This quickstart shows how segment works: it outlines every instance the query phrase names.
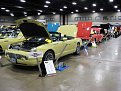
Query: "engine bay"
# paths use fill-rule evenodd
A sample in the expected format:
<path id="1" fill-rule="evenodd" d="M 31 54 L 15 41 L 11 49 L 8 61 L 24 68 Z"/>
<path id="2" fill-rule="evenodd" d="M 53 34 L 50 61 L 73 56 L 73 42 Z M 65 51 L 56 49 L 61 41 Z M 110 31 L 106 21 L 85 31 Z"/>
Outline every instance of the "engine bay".
<path id="1" fill-rule="evenodd" d="M 43 44 L 44 44 L 48 43 L 46 41 L 45 42 L 46 38 L 42 38 L 34 37 L 35 38 L 30 38 L 22 42 L 13 44 L 10 45 L 9 48 L 10 49 L 20 50 L 29 51 L 33 48 L 37 47 Z"/>

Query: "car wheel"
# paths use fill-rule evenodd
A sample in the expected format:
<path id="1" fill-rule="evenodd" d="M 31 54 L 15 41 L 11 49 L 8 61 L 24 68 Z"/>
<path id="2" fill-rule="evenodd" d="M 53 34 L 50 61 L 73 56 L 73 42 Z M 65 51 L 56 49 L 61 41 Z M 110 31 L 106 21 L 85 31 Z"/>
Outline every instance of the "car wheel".
<path id="1" fill-rule="evenodd" d="M 44 61 L 54 60 L 54 55 L 52 51 L 47 51 L 44 55 L 42 59 L 42 63 L 40 64 L 42 72 L 42 76 L 45 76 L 47 74 L 46 71 L 44 63 Z"/>
<path id="2" fill-rule="evenodd" d="M 54 59 L 54 55 L 52 51 L 47 51 L 44 55 L 43 57 L 43 61 L 55 60 Z"/>
<path id="3" fill-rule="evenodd" d="M 75 54 L 78 55 L 80 54 L 81 48 L 80 50 L 80 45 L 81 44 L 77 43 L 76 51 Z"/>

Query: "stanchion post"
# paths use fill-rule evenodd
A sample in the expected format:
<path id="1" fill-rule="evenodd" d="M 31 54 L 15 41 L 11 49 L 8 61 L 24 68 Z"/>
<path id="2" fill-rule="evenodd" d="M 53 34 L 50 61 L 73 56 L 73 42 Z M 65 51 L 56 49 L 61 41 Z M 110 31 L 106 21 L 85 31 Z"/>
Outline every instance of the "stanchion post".
<path id="1" fill-rule="evenodd" d="M 1 61 L 2 57 L 0 55 L 0 67 L 3 67 L 2 60 Z"/>
<path id="2" fill-rule="evenodd" d="M 40 77 L 44 76 L 42 75 L 42 71 L 40 65 L 38 58 L 36 56 L 36 59 L 39 71 L 39 77 Z"/>

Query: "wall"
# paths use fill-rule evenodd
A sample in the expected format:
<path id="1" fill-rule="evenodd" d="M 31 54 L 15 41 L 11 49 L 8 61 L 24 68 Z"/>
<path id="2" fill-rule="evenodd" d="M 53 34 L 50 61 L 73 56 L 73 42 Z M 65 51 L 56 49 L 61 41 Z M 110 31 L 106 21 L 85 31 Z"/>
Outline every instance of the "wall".
<path id="1" fill-rule="evenodd" d="M 107 13 L 87 13 L 73 14 L 69 14 L 68 17 L 68 23 L 71 24 L 77 24 L 78 21 L 92 21 L 93 23 L 93 25 L 98 25 L 102 23 L 109 23 L 113 24 L 117 23 L 121 24 L 121 13 L 116 13 L 111 12 Z"/>
<path id="2" fill-rule="evenodd" d="M 0 16 L 0 26 L 3 25 L 9 26 L 10 25 L 14 25 L 15 23 L 16 18 L 15 17 L 7 16 Z"/>
<path id="3" fill-rule="evenodd" d="M 93 23 L 93 25 L 98 25 L 102 23 L 109 23 L 113 24 L 117 23 L 121 24 L 121 13 L 113 12 L 106 13 L 105 12 L 101 13 L 82 13 L 76 14 L 78 13 L 66 15 L 65 20 L 65 24 L 77 24 L 79 20 L 80 21 L 92 21 Z M 33 16 L 29 16 L 26 18 L 31 19 L 43 19 L 41 20 L 46 19 L 48 24 L 48 22 L 49 22 L 56 23 L 54 22 L 61 23 L 61 26 L 63 22 L 63 18 L 62 20 L 63 16 L 58 14 L 56 15 L 47 15 Z M 17 19 L 24 18 L 26 17 L 20 17 L 18 18 L 6 16 L 0 16 L 0 25 L 4 24 L 5 25 L 10 25 L 15 23 L 13 22 Z"/>
<path id="4" fill-rule="evenodd" d="M 70 14 L 65 16 L 65 24 L 77 24 L 79 20 L 80 21 L 92 21 L 93 23 L 93 25 L 97 25 L 105 23 L 109 23 L 113 24 L 117 23 L 121 24 L 121 13 L 115 12 L 107 12 L 109 13 L 104 12 L 102 13 L 80 13 Z M 56 23 L 54 22 L 61 23 L 62 26 L 63 19 L 62 21 L 63 16 L 58 14 L 59 15 L 46 15 L 36 16 L 30 17 L 30 16 L 27 18 L 38 19 L 46 19 L 48 24 L 48 22 Z"/>
<path id="5" fill-rule="evenodd" d="M 36 19 L 41 20 L 46 20 L 48 24 L 49 22 L 54 23 L 60 23 L 60 15 L 56 14 L 58 15 L 46 15 L 34 16 L 28 16 L 25 18 L 31 19 L 35 19 L 38 20 Z M 22 18 L 24 18 L 26 17 L 21 17 L 18 19 Z M 61 19 L 62 21 L 62 18 Z"/>

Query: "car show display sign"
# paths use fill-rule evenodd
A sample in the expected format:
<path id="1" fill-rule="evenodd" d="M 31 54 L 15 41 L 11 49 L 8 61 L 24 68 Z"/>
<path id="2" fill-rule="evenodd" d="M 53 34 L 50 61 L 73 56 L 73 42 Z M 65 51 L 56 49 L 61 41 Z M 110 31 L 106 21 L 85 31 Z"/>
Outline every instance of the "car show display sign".
<path id="1" fill-rule="evenodd" d="M 54 65 L 53 60 L 48 60 L 50 61 L 44 61 L 44 63 L 46 70 L 48 76 L 51 76 L 56 74 L 56 71 Z"/>

